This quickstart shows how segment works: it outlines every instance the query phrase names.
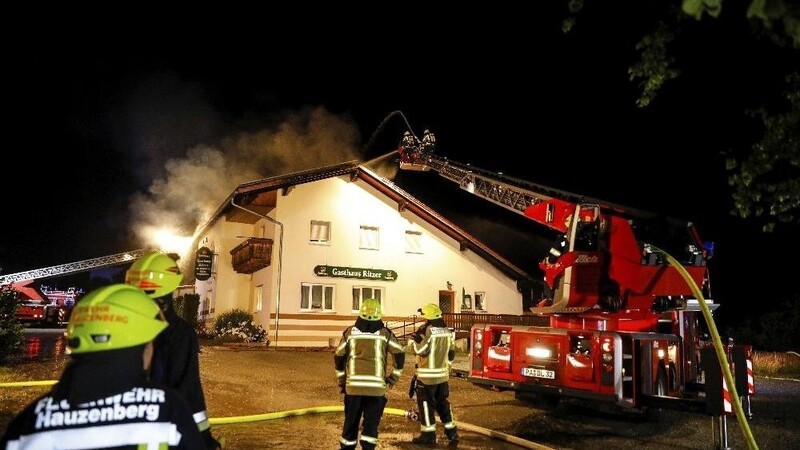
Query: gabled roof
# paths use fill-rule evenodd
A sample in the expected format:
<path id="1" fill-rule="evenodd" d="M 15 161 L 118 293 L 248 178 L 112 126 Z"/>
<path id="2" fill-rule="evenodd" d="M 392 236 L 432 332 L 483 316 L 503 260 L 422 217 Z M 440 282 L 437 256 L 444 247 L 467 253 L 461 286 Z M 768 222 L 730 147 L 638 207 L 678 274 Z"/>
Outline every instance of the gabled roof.
<path id="1" fill-rule="evenodd" d="M 347 162 L 253 181 L 240 184 L 219 207 L 214 214 L 202 228 L 202 232 L 223 216 L 226 220 L 247 223 L 255 223 L 275 207 L 277 196 L 281 190 L 285 196 L 294 186 L 343 175 L 349 175 L 351 180 L 360 179 L 396 203 L 399 211 L 410 211 L 437 229 L 458 242 L 462 251 L 470 250 L 486 260 L 506 275 L 518 281 L 531 279 L 530 275 L 491 249 L 471 234 L 459 227 L 389 180 L 377 174 L 356 160 Z"/>

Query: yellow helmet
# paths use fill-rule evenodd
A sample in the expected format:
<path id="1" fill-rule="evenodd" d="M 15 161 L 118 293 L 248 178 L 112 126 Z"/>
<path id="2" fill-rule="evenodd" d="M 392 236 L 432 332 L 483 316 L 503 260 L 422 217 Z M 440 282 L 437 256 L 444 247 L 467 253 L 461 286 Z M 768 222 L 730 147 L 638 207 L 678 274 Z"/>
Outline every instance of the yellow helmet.
<path id="1" fill-rule="evenodd" d="M 379 301 L 374 299 L 365 299 L 362 303 L 360 308 L 359 317 L 369 321 L 376 321 L 381 319 L 382 315 L 382 309 L 381 305 Z"/>
<path id="2" fill-rule="evenodd" d="M 113 284 L 92 291 L 77 302 L 73 309 L 66 331 L 68 353 L 79 354 L 115 350 L 146 344 L 151 341 L 163 330 L 167 327 L 167 323 L 157 303 L 139 289 L 126 284 Z"/>
<path id="3" fill-rule="evenodd" d="M 423 306 L 422 308 L 418 309 L 418 312 L 422 314 L 425 319 L 430 320 L 437 319 L 442 317 L 442 312 L 439 306 L 435 304 L 431 303 Z"/>
<path id="4" fill-rule="evenodd" d="M 150 252 L 138 258 L 132 265 L 126 273 L 125 283 L 142 289 L 146 294 L 152 298 L 159 298 L 174 291 L 180 284 L 183 277 L 175 260 L 166 254 L 161 252 Z"/>

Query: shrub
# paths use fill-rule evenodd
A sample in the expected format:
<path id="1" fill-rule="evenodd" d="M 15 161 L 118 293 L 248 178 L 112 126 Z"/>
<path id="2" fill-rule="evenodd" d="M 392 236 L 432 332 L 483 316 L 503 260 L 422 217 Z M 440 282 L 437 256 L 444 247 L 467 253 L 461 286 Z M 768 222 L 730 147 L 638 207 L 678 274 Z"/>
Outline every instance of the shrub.
<path id="1" fill-rule="evenodd" d="M 198 315 L 200 294 L 184 294 L 174 299 L 174 306 L 177 314 L 194 328 L 198 328 Z"/>
<path id="2" fill-rule="evenodd" d="M 266 337 L 267 333 L 263 327 L 254 323 L 252 314 L 240 309 L 232 309 L 221 314 L 216 320 L 214 324 L 214 339 L 221 342 L 267 343 Z"/>
<path id="3" fill-rule="evenodd" d="M 5 286 L 0 287 L 0 363 L 6 363 L 17 351 L 24 341 L 23 335 L 24 325 L 19 322 L 15 317 L 16 312 L 18 307 L 17 294 L 15 290 L 6 284 Z"/>

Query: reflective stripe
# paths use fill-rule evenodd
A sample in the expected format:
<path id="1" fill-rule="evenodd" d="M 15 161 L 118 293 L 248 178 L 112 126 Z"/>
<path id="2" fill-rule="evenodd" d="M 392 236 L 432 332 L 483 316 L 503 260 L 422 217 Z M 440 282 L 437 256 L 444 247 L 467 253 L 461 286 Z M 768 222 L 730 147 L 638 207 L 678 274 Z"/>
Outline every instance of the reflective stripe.
<path id="1" fill-rule="evenodd" d="M 363 441 L 374 444 L 377 444 L 378 440 L 376 437 L 368 436 L 362 434 L 360 439 Z"/>
<path id="2" fill-rule="evenodd" d="M 346 440 L 342 437 L 340 437 L 340 443 L 344 446 L 353 446 L 357 445 L 358 442 L 356 441 L 350 441 Z"/>
<path id="3" fill-rule="evenodd" d="M 195 423 L 199 423 L 208 420 L 207 414 L 206 411 L 199 411 L 201 412 L 194 413 L 193 416 Z"/>
<path id="4" fill-rule="evenodd" d="M 210 423 L 208 419 L 206 411 L 201 411 L 193 414 L 193 418 L 195 422 L 198 426 L 198 430 L 202 432 L 210 428 Z"/>
<path id="5" fill-rule="evenodd" d="M 175 424 L 164 422 L 142 422 L 110 425 L 106 424 L 96 426 L 55 430 L 40 432 L 34 434 L 21 436 L 18 440 L 10 441 L 7 449 L 56 449 L 111 448 L 129 445 L 138 445 L 141 449 L 158 450 L 161 444 L 172 446 L 178 445 L 182 439 Z"/>

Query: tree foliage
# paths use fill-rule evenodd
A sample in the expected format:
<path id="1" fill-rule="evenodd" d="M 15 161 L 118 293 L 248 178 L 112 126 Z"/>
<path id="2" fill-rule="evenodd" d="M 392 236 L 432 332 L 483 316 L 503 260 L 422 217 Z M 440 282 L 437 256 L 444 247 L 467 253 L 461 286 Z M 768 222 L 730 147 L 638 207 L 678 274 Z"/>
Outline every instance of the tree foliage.
<path id="1" fill-rule="evenodd" d="M 754 217 L 762 219 L 764 231 L 773 231 L 777 223 L 787 223 L 800 224 L 800 73 L 794 73 L 787 76 L 789 87 L 784 95 L 788 103 L 783 111 L 771 115 L 764 109 L 750 113 L 762 120 L 764 131 L 763 137 L 743 157 L 730 156 L 726 161 L 727 168 L 731 173 L 729 183 L 733 189 L 733 196 L 735 208 L 734 214 L 743 218 Z"/>
<path id="2" fill-rule="evenodd" d="M 769 104 L 767 99 L 759 110 L 746 112 L 752 117 L 760 119 L 761 137 L 752 146 L 728 150 L 726 162 L 734 207 L 730 214 L 760 223 L 765 232 L 773 232 L 778 224 L 800 224 L 800 72 L 787 73 L 784 97 L 787 102 Z M 723 16 L 725 0 L 682 0 L 678 2 L 649 3 L 647 7 L 660 8 L 654 15 L 659 18 L 649 32 L 645 33 L 635 45 L 639 60 L 632 63 L 628 70 L 630 81 L 635 83 L 640 90 L 635 104 L 641 108 L 649 107 L 655 100 L 665 84 L 682 74 L 676 66 L 677 61 L 675 44 L 687 24 L 703 21 L 707 17 L 715 21 Z M 800 62 L 800 2 L 788 0 L 751 0 L 747 7 L 731 2 L 726 4 L 742 8 L 733 14 L 743 13 L 748 21 L 753 39 L 765 38 L 776 46 L 789 49 Z M 576 26 L 576 17 L 583 9 L 585 0 L 568 0 L 569 15 L 562 24 L 562 29 L 566 34 Z"/>
<path id="3" fill-rule="evenodd" d="M 8 285 L 0 286 L 0 363 L 6 363 L 18 350 L 24 341 L 23 334 L 24 326 L 14 317 L 18 307 L 17 292 Z"/>

